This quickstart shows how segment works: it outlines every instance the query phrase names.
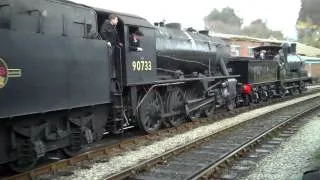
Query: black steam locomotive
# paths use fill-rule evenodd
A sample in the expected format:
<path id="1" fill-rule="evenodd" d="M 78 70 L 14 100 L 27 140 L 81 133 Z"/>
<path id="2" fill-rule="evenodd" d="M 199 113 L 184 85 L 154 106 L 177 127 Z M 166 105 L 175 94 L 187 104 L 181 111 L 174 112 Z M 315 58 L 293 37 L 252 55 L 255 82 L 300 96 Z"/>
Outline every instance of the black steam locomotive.
<path id="1" fill-rule="evenodd" d="M 306 82 L 310 82 L 303 69 L 303 64 L 288 47 L 263 47 L 274 52 L 272 57 L 261 60 L 242 58 L 233 59 L 229 57 L 229 46 L 219 38 L 210 37 L 206 31 L 182 30 L 178 24 L 168 24 L 158 23 L 153 25 L 141 17 L 94 8 L 63 0 L 1 0 L 0 5 L 0 141 L 0 165 L 8 164 L 14 171 L 24 171 L 32 168 L 39 159 L 51 151 L 60 150 L 71 156 L 77 153 L 87 144 L 99 141 L 105 132 L 122 133 L 127 126 L 136 126 L 148 133 L 153 133 L 163 126 L 178 126 L 185 121 L 194 119 L 202 115 L 209 116 L 213 114 L 216 108 L 226 108 L 231 110 L 237 106 L 265 100 L 273 96 L 281 96 L 288 92 L 302 92 Z M 118 49 L 115 60 L 111 55 L 106 42 L 100 38 L 98 30 L 111 12 L 117 14 L 120 22 L 117 27 L 123 47 Z M 141 39 L 142 52 L 131 51 L 129 47 L 129 34 L 132 28 L 137 28 L 145 34 Z M 116 71 L 116 77 L 111 76 L 112 71 Z M 299 60 L 290 64 L 290 59 Z M 277 53 L 282 49 L 283 53 Z"/>

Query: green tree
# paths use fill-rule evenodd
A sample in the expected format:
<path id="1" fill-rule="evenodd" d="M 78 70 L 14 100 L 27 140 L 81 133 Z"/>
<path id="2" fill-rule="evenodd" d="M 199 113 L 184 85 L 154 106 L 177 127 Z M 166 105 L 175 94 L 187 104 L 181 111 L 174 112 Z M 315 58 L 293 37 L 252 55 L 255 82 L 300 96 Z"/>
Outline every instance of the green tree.
<path id="1" fill-rule="evenodd" d="M 247 26 L 242 29 L 243 19 L 238 16 L 233 9 L 229 7 L 225 7 L 220 11 L 216 9 L 213 9 L 204 19 L 206 29 L 214 31 L 214 32 L 230 34 L 235 34 L 239 35 L 241 34 L 255 37 L 260 38 L 267 38 L 272 37 L 278 39 L 283 39 L 283 34 L 279 31 L 273 31 L 268 28 L 265 22 L 264 22 L 260 19 L 258 19 L 254 21 L 248 26 Z"/>
<path id="2" fill-rule="evenodd" d="M 271 37 L 274 37 L 275 39 L 282 40 L 284 39 L 284 36 L 282 32 L 280 31 L 272 31 Z"/>
<path id="3" fill-rule="evenodd" d="M 318 10 L 320 6 L 320 1 L 318 0 L 301 0 L 301 8 L 299 13 L 299 17 L 297 21 L 297 25 L 298 37 L 299 41 L 305 44 L 316 47 L 320 48 L 320 11 Z"/>
<path id="4" fill-rule="evenodd" d="M 313 23 L 319 25 L 320 23 L 320 11 L 319 13 L 320 1 L 318 0 L 301 0 L 301 9 L 300 9 L 298 21 L 306 21 L 311 20 L 312 22 Z"/>
<path id="5" fill-rule="evenodd" d="M 216 9 L 213 9 L 209 15 L 204 18 L 204 20 L 206 28 L 215 32 L 225 33 L 236 34 L 240 34 L 241 32 L 241 27 L 243 22 L 241 18 L 237 16 L 233 9 L 229 7 L 225 7 L 220 11 Z"/>
<path id="6" fill-rule="evenodd" d="M 244 35 L 245 35 L 258 38 L 268 38 L 272 37 L 278 39 L 283 39 L 283 35 L 281 31 L 274 31 L 268 28 L 266 23 L 261 20 L 262 19 L 258 19 L 254 21 L 249 25 L 243 28 L 242 33 Z"/>

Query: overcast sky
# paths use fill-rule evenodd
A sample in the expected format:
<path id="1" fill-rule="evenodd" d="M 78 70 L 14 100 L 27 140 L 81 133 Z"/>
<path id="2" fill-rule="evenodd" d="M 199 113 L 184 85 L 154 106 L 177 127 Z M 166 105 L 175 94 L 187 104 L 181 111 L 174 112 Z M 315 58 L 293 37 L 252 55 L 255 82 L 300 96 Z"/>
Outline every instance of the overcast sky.
<path id="1" fill-rule="evenodd" d="M 291 38 L 296 38 L 295 24 L 298 17 L 301 4 L 300 0 L 195 0 L 191 1 L 165 0 L 111 0 L 72 0 L 75 2 L 106 9 L 134 14 L 144 17 L 152 23 L 161 21 L 164 19 L 168 22 L 180 22 L 183 27 L 193 27 L 196 29 L 200 30 L 204 28 L 204 23 L 203 18 L 210 13 L 213 8 L 221 9 L 226 6 L 234 8 L 238 16 L 244 19 L 245 26 L 255 19 L 260 18 L 267 21 L 269 28 L 282 31 L 285 36 L 289 36 Z"/>

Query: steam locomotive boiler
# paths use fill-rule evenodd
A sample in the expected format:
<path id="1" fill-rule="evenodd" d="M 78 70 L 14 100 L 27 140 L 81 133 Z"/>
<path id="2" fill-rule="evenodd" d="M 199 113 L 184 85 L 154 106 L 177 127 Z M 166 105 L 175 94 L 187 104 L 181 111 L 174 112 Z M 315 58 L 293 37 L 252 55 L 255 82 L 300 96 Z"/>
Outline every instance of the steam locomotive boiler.
<path id="1" fill-rule="evenodd" d="M 200 31 L 200 33 L 191 28 L 183 31 L 181 29 L 181 25 L 178 23 L 162 24 L 164 23 L 156 23 L 157 26 L 158 24 L 156 45 L 157 53 L 157 66 L 160 71 L 165 72 L 175 71 L 179 68 L 187 76 L 192 74 L 192 73 L 196 72 L 208 75 L 223 75 L 228 76 L 226 65 L 228 62 L 230 53 L 229 52 L 229 47 L 225 42 L 218 38 L 208 36 L 208 31 Z"/>

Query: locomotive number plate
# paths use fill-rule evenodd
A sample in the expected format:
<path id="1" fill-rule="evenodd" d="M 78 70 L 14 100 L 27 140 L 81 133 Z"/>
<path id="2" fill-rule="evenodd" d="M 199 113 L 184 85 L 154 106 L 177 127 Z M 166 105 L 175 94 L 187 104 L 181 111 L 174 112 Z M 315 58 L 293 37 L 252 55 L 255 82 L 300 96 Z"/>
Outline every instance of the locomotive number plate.
<path id="1" fill-rule="evenodd" d="M 133 61 L 132 64 L 133 71 L 151 71 L 152 69 L 152 63 L 151 61 L 141 60 L 139 61 Z"/>

